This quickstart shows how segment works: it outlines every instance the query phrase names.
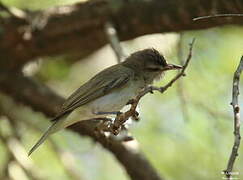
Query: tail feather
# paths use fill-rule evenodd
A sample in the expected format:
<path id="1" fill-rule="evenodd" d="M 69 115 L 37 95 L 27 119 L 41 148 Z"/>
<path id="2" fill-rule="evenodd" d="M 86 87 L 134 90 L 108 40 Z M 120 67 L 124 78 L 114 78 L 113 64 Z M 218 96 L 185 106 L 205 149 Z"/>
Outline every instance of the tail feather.
<path id="1" fill-rule="evenodd" d="M 48 136 L 56 131 L 57 127 L 57 123 L 61 122 L 59 121 L 54 121 L 54 122 L 46 131 L 37 142 L 30 150 L 28 154 L 29 157 L 42 143 L 46 140 Z"/>
<path id="2" fill-rule="evenodd" d="M 52 124 L 41 137 L 37 142 L 30 150 L 28 153 L 28 156 L 30 156 L 43 142 L 47 139 L 50 134 L 54 133 L 62 128 L 64 128 L 63 125 L 63 123 L 66 118 L 71 112 L 71 111 L 64 113 L 56 117 L 52 120 L 50 121 L 54 122 Z"/>

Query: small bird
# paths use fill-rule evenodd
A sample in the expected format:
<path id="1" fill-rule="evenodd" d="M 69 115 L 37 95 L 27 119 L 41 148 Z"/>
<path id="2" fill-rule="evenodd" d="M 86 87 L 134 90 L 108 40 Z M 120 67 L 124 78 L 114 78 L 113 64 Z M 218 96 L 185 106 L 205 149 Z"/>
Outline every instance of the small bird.
<path id="1" fill-rule="evenodd" d="M 118 112 L 128 103 L 128 101 L 136 97 L 142 89 L 153 83 L 154 80 L 159 79 L 163 76 L 165 71 L 177 69 L 181 69 L 183 67 L 176 65 L 168 64 L 163 56 L 155 49 L 146 49 L 135 52 L 125 59 L 125 61 L 105 69 L 97 74 L 87 82 L 81 86 L 69 97 L 65 101 L 56 117 L 52 120 L 52 124 L 43 135 L 31 149 L 28 154 L 30 155 L 34 151 L 44 142 L 49 135 L 58 131 L 79 121 L 100 118 L 105 118 L 109 113 Z"/>

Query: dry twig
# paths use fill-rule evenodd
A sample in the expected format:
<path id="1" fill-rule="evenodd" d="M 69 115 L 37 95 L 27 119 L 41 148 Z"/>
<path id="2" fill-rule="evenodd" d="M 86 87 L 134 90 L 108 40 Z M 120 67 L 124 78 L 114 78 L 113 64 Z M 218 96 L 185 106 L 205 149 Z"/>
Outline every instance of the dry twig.
<path id="1" fill-rule="evenodd" d="M 183 82 L 184 81 L 178 81 L 177 86 L 177 91 L 180 102 L 180 105 L 183 118 L 184 122 L 188 122 L 190 120 L 190 116 L 188 110 L 188 102 L 187 98 L 188 94 L 186 92 L 185 86 Z M 179 63 L 179 65 L 183 65 L 183 46 L 182 42 L 184 33 L 180 33 L 179 41 L 177 46 L 178 49 L 177 56 Z"/>
<path id="2" fill-rule="evenodd" d="M 225 17 L 243 17 L 243 14 L 216 14 L 214 15 L 202 16 L 194 18 L 193 17 L 193 21 L 196 21 L 206 19 L 212 18 Z"/>
<path id="3" fill-rule="evenodd" d="M 160 93 L 164 93 L 168 88 L 172 86 L 174 82 L 178 80 L 180 77 L 185 76 L 185 71 L 191 59 L 192 55 L 192 50 L 195 40 L 194 38 L 190 44 L 189 53 L 187 59 L 184 64 L 182 70 L 168 83 L 165 86 L 161 87 L 150 86 L 146 88 L 142 91 L 140 93 L 137 97 L 129 102 L 130 105 L 131 103 L 131 108 L 127 111 L 116 116 L 115 120 L 113 124 L 111 124 L 110 131 L 112 133 L 115 135 L 119 134 L 119 132 L 123 124 L 131 117 L 137 119 L 138 117 L 138 113 L 136 112 L 136 108 L 141 98 L 147 94 L 148 93 L 153 93 L 153 91 L 159 91 Z"/>
<path id="4" fill-rule="evenodd" d="M 4 143 L 6 149 L 9 157 L 9 161 L 6 168 L 8 168 L 5 170 L 11 171 L 9 165 L 14 162 L 17 166 L 22 169 L 26 176 L 34 180 L 42 179 L 43 177 L 39 172 L 38 174 L 37 168 L 36 168 L 31 160 L 27 158 L 25 150 L 20 140 L 19 141 L 19 136 L 16 129 L 11 122 L 12 121 L 8 119 L 9 124 L 10 132 L 3 132 L 1 128 L 0 133 L 0 140 L 3 144 Z M 2 114 L 2 110 L 0 106 L 1 115 Z"/>
<path id="5" fill-rule="evenodd" d="M 121 46 L 120 43 L 117 33 L 117 32 L 114 26 L 111 22 L 107 22 L 105 25 L 105 32 L 109 41 L 110 45 L 114 52 L 117 58 L 119 64 L 123 59 L 124 59 L 125 55 Z"/>
<path id="6" fill-rule="evenodd" d="M 243 55 L 237 69 L 234 74 L 233 80 L 232 99 L 232 100 L 231 104 L 233 108 L 234 118 L 234 145 L 233 145 L 231 154 L 227 165 L 227 169 L 223 171 L 227 179 L 231 179 L 231 176 L 234 175 L 232 171 L 236 158 L 238 155 L 238 148 L 239 150 L 241 136 L 240 135 L 240 108 L 238 103 L 239 89 L 240 76 L 243 69 Z"/>
<path id="7" fill-rule="evenodd" d="M 18 19 L 25 20 L 26 20 L 27 15 L 26 12 L 25 12 L 22 10 L 18 9 L 14 7 L 9 7 L 5 6 L 1 1 L 0 4 L 0 11 L 3 11 L 7 13 L 11 16 Z"/>

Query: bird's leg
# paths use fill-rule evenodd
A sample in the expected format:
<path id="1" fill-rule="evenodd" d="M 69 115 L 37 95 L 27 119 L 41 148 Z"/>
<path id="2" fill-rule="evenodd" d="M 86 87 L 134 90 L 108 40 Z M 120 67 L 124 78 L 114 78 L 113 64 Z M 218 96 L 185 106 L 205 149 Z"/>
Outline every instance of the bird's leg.
<path id="1" fill-rule="evenodd" d="M 118 135 L 121 129 L 121 127 L 127 120 L 130 116 L 133 120 L 138 121 L 139 119 L 139 114 L 136 110 L 136 108 L 138 103 L 139 102 L 135 100 L 137 99 L 132 99 L 128 101 L 127 105 L 130 104 L 131 104 L 131 109 L 124 113 L 119 112 L 121 111 L 105 112 L 93 112 L 93 114 L 98 115 L 108 115 L 113 114 L 111 115 L 116 115 L 114 122 L 104 122 L 97 126 L 96 131 L 103 132 L 107 131 L 110 132 L 115 135 Z"/>
<path id="2" fill-rule="evenodd" d="M 122 137 L 122 141 L 124 141 L 125 142 L 134 140 L 134 139 L 130 133 L 129 134 L 128 130 L 124 124 L 121 126 L 121 132 L 122 130 L 125 134 L 123 138 Z"/>
<path id="3" fill-rule="evenodd" d="M 126 105 L 132 105 L 136 102 L 135 99 L 130 99 L 127 103 Z"/>
<path id="4" fill-rule="evenodd" d="M 113 121 L 109 118 L 104 118 L 106 117 L 102 118 L 94 118 L 91 120 L 100 121 L 111 121 L 109 122 Z"/>
<path id="5" fill-rule="evenodd" d="M 140 119 L 139 117 L 139 113 L 135 110 L 134 114 L 132 116 L 132 120 L 137 121 L 141 120 Z"/>
<path id="6" fill-rule="evenodd" d="M 136 110 L 137 104 L 138 104 L 136 100 L 134 99 L 130 99 L 127 103 L 126 105 L 136 106 L 133 108 L 132 108 L 134 111 L 133 115 L 130 117 L 135 121 L 139 121 L 139 114 Z"/>
<path id="7" fill-rule="evenodd" d="M 153 91 L 153 87 L 151 86 L 149 86 L 149 93 L 153 94 L 154 92 Z"/>
<path id="8" fill-rule="evenodd" d="M 109 131 L 110 123 L 111 125 L 112 121 L 110 118 L 94 118 L 94 120 L 98 120 L 101 121 L 95 128 L 95 133 L 98 135 L 102 134 L 103 135 L 105 131 Z"/>
<path id="9" fill-rule="evenodd" d="M 111 112 L 92 112 L 96 115 L 119 115 L 122 113 L 119 111 L 115 111 Z"/>

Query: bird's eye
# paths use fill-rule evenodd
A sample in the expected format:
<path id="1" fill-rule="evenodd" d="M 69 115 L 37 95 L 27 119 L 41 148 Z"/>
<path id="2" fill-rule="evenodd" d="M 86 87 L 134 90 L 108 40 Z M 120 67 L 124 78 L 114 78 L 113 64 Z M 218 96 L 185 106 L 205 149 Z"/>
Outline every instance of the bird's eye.
<path id="1" fill-rule="evenodd" d="M 160 68 L 153 67 L 149 67 L 148 69 L 147 67 L 147 70 L 153 72 L 160 71 Z"/>

